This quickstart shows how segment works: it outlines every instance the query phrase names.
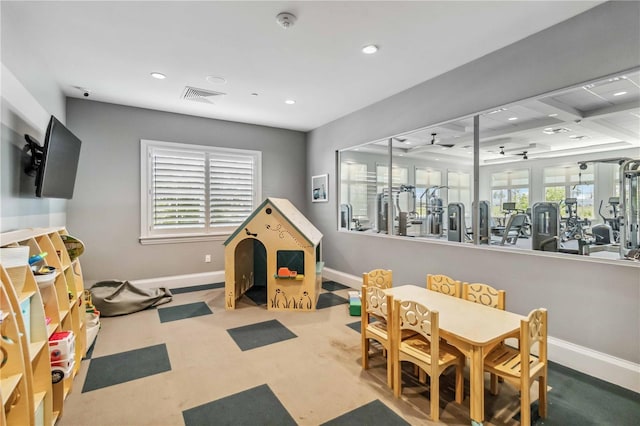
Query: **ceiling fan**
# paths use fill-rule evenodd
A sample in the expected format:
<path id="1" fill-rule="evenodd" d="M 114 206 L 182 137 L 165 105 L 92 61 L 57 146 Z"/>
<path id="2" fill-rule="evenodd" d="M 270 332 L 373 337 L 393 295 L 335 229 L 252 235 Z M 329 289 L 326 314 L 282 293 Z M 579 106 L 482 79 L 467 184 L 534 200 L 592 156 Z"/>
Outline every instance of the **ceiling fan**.
<path id="1" fill-rule="evenodd" d="M 440 146 L 446 148 L 451 148 L 455 146 L 455 144 L 451 144 L 439 143 L 439 140 L 436 140 L 437 133 L 431 133 L 432 138 L 430 142 L 431 145 L 435 145 Z"/>
<path id="2" fill-rule="evenodd" d="M 515 153 L 514 155 L 518 155 L 522 156 L 523 161 L 524 160 L 528 160 L 527 151 L 523 151 L 519 153 Z"/>

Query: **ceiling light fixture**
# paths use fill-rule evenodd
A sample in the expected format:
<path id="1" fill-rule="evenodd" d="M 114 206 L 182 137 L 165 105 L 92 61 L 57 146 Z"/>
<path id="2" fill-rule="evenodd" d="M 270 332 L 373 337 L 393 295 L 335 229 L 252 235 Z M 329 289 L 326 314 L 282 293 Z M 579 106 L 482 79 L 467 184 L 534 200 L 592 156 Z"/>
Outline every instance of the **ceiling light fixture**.
<path id="1" fill-rule="evenodd" d="M 507 119 L 510 121 L 518 120 L 518 117 L 511 117 Z"/>
<path id="2" fill-rule="evenodd" d="M 286 103 L 284 104 L 292 105 L 296 103 L 296 101 L 291 99 L 288 99 L 284 101 Z"/>
<path id="3" fill-rule="evenodd" d="M 251 96 L 257 97 L 258 95 L 259 94 L 254 92 L 250 94 L 252 95 Z"/>
<path id="4" fill-rule="evenodd" d="M 154 78 L 159 79 L 161 80 L 166 78 L 166 75 L 163 74 L 159 72 L 151 72 L 150 75 Z"/>
<path id="5" fill-rule="evenodd" d="M 550 117 L 556 117 L 559 115 L 556 113 L 552 114 L 547 115 Z"/>
<path id="6" fill-rule="evenodd" d="M 378 46 L 371 44 L 372 45 L 367 45 L 362 48 L 362 52 L 365 54 L 369 54 L 368 55 L 376 53 L 378 50 Z"/>
<path id="7" fill-rule="evenodd" d="M 620 92 L 614 93 L 613 96 L 621 96 L 627 94 L 627 92 L 626 91 L 622 91 Z"/>
<path id="8" fill-rule="evenodd" d="M 208 76 L 206 76 L 206 80 L 210 83 L 217 84 L 226 84 L 227 82 L 226 78 L 210 75 Z"/>

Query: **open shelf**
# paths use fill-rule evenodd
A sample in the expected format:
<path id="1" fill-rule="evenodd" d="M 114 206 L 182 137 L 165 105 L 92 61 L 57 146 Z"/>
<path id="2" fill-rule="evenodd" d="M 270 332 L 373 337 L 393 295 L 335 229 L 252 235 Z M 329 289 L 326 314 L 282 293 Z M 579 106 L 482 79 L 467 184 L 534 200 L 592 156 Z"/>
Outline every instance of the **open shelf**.
<path id="1" fill-rule="evenodd" d="M 0 377 L 3 411 L 0 415 L 2 426 L 43 425 L 52 426 L 62 414 L 64 401 L 73 388 L 73 378 L 77 372 L 77 367 L 59 385 L 52 385 L 49 349 L 49 338 L 58 331 L 73 331 L 75 338 L 75 350 L 70 356 L 74 357 L 75 365 L 79 366 L 86 352 L 84 289 L 81 267 L 78 259 L 71 260 L 60 234 L 67 231 L 63 228 L 38 228 L 0 234 L 2 248 L 25 247 L 12 257 L 8 268 L 0 264 L 1 282 L 0 293 L 2 310 L 3 334 L 12 340 L 14 344 L 2 345 L 8 352 L 8 361 L 3 367 Z M 39 285 L 28 263 L 28 258 L 43 252 L 49 253 L 39 264 L 56 267 L 55 279 L 48 285 Z"/>
<path id="2" fill-rule="evenodd" d="M 3 406 L 5 405 L 23 377 L 23 373 L 19 373 L 7 377 L 3 377 L 0 383 L 1 392 L 2 396 L 2 400 Z"/>

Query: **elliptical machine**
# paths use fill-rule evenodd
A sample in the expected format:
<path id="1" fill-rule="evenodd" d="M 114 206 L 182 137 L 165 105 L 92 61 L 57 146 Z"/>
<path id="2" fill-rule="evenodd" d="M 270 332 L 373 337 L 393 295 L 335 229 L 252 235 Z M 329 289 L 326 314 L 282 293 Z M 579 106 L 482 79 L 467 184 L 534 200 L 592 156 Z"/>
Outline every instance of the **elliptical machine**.
<path id="1" fill-rule="evenodd" d="M 613 216 L 609 218 L 604 216 L 602 213 L 602 208 L 604 200 L 601 200 L 599 205 L 598 214 L 603 218 L 603 224 L 593 226 L 591 230 L 596 245 L 615 244 L 619 243 L 620 235 L 620 219 L 618 209 L 620 202 L 619 197 L 610 197 L 608 201 L 611 207 Z"/>

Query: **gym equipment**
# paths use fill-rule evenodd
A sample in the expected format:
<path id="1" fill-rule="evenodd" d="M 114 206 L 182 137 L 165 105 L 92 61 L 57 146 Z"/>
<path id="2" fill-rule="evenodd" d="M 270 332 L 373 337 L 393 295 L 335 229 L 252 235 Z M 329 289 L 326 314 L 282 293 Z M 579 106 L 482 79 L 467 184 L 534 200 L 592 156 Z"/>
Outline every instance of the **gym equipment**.
<path id="1" fill-rule="evenodd" d="M 591 232 L 595 240 L 594 242 L 596 245 L 619 244 L 620 228 L 620 219 L 618 216 L 619 197 L 609 197 L 609 205 L 612 209 L 613 217 L 609 218 L 605 217 L 602 213 L 602 208 L 604 200 L 601 200 L 598 211 L 603 220 L 603 224 L 599 224 L 592 227 Z"/>
<path id="2" fill-rule="evenodd" d="M 340 229 L 351 230 L 351 224 L 353 220 L 352 215 L 352 206 L 349 204 L 340 204 Z"/>
<path id="3" fill-rule="evenodd" d="M 507 243 L 514 245 L 516 244 L 518 238 L 520 237 L 522 229 L 526 224 L 528 219 L 527 215 L 523 213 L 519 213 L 510 215 L 504 228 L 498 229 L 498 236 L 503 238 L 499 241 L 492 241 L 491 244 L 495 244 L 504 245 Z"/>
<path id="4" fill-rule="evenodd" d="M 426 210 L 427 212 L 426 219 L 422 224 L 421 235 L 431 236 L 435 236 L 439 237 L 442 236 L 443 228 L 442 226 L 443 222 L 443 212 L 444 214 L 443 202 L 439 195 L 439 189 L 449 188 L 446 186 L 433 186 L 428 188 L 423 195 L 427 197 L 426 206 Z"/>
<path id="5" fill-rule="evenodd" d="M 590 221 L 587 219 L 581 219 L 577 213 L 577 198 L 567 198 L 564 200 L 565 210 L 568 216 L 562 219 L 561 226 L 561 240 L 564 242 L 571 240 L 585 240 L 585 232 L 584 228 L 590 225 Z"/>
<path id="6" fill-rule="evenodd" d="M 490 240 L 489 225 L 490 221 L 489 214 L 490 210 L 488 201 L 479 201 L 479 213 L 480 217 L 479 222 L 479 244 L 490 244 Z"/>
<path id="7" fill-rule="evenodd" d="M 640 243 L 640 159 L 627 160 L 621 167 L 620 172 L 620 255 L 623 258 L 630 258 L 629 253 L 636 253 Z"/>
<path id="8" fill-rule="evenodd" d="M 532 250 L 549 251 L 555 252 L 559 251 L 559 239 L 558 237 L 560 228 L 559 211 L 559 204 L 550 202 L 539 202 L 533 204 L 531 217 L 532 221 Z"/>
<path id="9" fill-rule="evenodd" d="M 415 186 L 409 185 L 401 185 L 397 191 L 395 199 L 396 201 L 395 205 L 398 213 L 397 217 L 398 223 L 398 235 L 405 236 L 407 235 L 407 229 L 410 225 L 409 220 L 414 223 L 417 216 L 415 209 Z"/>
<path id="10" fill-rule="evenodd" d="M 389 200 L 388 191 L 386 188 L 381 192 L 376 195 L 376 224 L 375 228 L 378 233 L 387 233 L 388 225 L 388 220 Z"/>
<path id="11" fill-rule="evenodd" d="M 464 211 L 464 204 L 459 202 L 456 202 L 448 204 L 447 209 L 448 225 L 447 236 L 448 241 L 463 242 L 466 235 L 466 231 L 464 223 L 465 212 Z"/>
<path id="12" fill-rule="evenodd" d="M 410 219 L 413 224 L 417 215 L 415 208 L 415 187 L 410 185 L 400 185 L 400 187 L 391 187 L 391 196 L 389 196 L 389 189 L 384 187 L 384 190 L 376 195 L 376 231 L 379 233 L 387 233 L 389 209 L 389 203 L 391 202 L 393 211 L 392 215 L 394 222 L 394 229 L 396 229 L 399 235 L 407 235 L 407 229 Z M 390 201 L 395 199 L 395 202 Z"/>

